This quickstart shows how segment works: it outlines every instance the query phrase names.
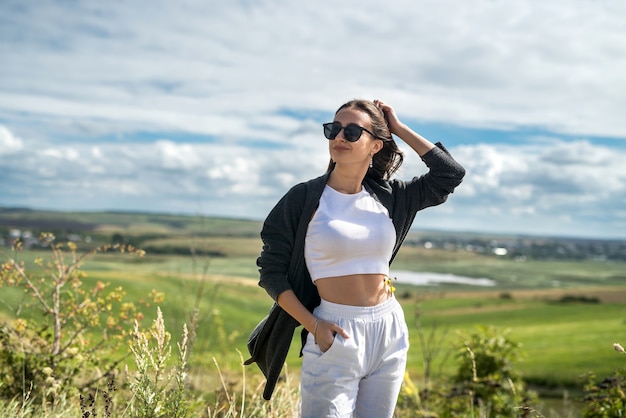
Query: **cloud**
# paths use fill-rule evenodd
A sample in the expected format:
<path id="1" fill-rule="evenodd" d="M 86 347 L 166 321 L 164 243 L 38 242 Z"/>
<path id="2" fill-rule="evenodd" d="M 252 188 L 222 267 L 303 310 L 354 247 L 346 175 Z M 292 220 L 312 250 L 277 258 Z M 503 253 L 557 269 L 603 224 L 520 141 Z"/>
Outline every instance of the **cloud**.
<path id="1" fill-rule="evenodd" d="M 617 92 L 626 90 L 626 38 L 620 17 L 626 6 L 583 1 L 573 8 L 566 2 L 534 3 L 516 1 L 499 4 L 487 0 L 469 3 L 445 1 L 403 2 L 381 9 L 379 3 L 355 2 L 305 4 L 271 1 L 256 5 L 234 2 L 221 5 L 193 2 L 155 2 L 149 9 L 137 1 L 122 5 L 75 4 L 67 8 L 61 3 L 31 3 L 8 11 L 6 36 L 16 38 L 6 48 L 9 59 L 2 70 L 4 93 L 0 108 L 10 112 L 27 112 L 82 120 L 83 124 L 103 119 L 122 124 L 150 124 L 153 128 L 168 127 L 223 136 L 234 129 L 244 134 L 250 129 L 249 119 L 269 114 L 279 106 L 327 110 L 356 95 L 383 95 L 407 114 L 427 120 L 482 126 L 545 126 L 558 132 L 626 137 L 626 123 L 616 110 L 626 106 L 626 98 Z"/>
<path id="2" fill-rule="evenodd" d="M 69 209 L 129 209 L 262 217 L 291 185 L 323 173 L 327 162 L 327 143 L 320 133 L 320 123 L 331 119 L 336 107 L 352 97 L 381 98 L 393 104 L 402 119 L 418 131 L 426 125 L 489 133 L 498 139 L 444 140 L 468 169 L 466 181 L 446 204 L 419 215 L 415 225 L 476 230 L 489 229 L 563 233 L 616 234 L 624 225 L 624 170 L 618 163 L 626 151 L 626 95 L 626 31 L 622 30 L 626 3 L 581 0 L 573 8 L 570 2 L 491 1 L 405 0 L 384 5 L 370 0 L 308 3 L 273 0 L 255 2 L 133 1 L 122 4 L 89 2 L 4 1 L 0 6 L 0 52 L 4 57 L 0 72 L 0 183 L 3 192 L 0 204 Z M 403 174 L 425 171 L 419 159 L 408 158 Z"/>
<path id="3" fill-rule="evenodd" d="M 506 232 L 521 231 L 525 228 L 530 233 L 559 234 L 568 231 L 587 236 L 600 233 L 613 235 L 610 230 L 617 225 L 624 226 L 623 220 L 616 224 L 607 223 L 626 203 L 626 171 L 622 164 L 626 152 L 600 146 L 593 146 L 586 140 L 571 142 L 554 139 L 537 144 L 517 147 L 502 145 L 463 146 L 456 150 L 456 157 L 466 165 L 467 178 L 455 197 L 468 219 L 468 230 L 493 227 Z"/>
<path id="4" fill-rule="evenodd" d="M 49 146 L 35 151 L 27 144 L 21 151 L 0 159 L 0 163 L 7 168 L 0 181 L 13 189 L 9 196 L 21 202 L 60 209 L 119 209 L 211 214 L 261 219 L 292 184 L 323 174 L 328 159 L 327 144 L 317 135 L 304 135 L 299 143 L 316 145 L 268 152 L 263 152 L 243 146 L 216 144 L 178 143 L 163 139 L 153 143 L 107 144 L 74 144 L 70 147 Z M 626 152 L 593 145 L 584 140 L 570 143 L 552 138 L 523 146 L 493 145 L 466 145 L 452 148 L 453 156 L 467 168 L 467 178 L 445 205 L 424 211 L 416 220 L 416 227 L 473 230 L 496 230 L 500 232 L 541 233 L 611 234 L 602 224 L 626 205 L 626 171 L 621 163 L 626 157 Z M 402 179 L 425 173 L 426 168 L 417 157 L 405 149 L 407 159 L 401 170 Z"/>
<path id="5" fill-rule="evenodd" d="M 0 124 L 0 154 L 8 154 L 16 152 L 22 149 L 23 145 L 21 138 L 17 138 L 5 127 Z"/>

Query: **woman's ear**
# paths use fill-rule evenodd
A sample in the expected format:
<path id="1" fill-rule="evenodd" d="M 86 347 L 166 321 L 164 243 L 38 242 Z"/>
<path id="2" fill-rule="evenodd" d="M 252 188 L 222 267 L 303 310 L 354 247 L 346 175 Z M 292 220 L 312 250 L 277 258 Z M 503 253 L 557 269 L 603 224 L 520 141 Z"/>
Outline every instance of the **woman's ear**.
<path id="1" fill-rule="evenodd" d="M 374 154 L 379 152 L 383 147 L 383 141 L 378 139 L 377 139 L 373 147 L 372 152 Z"/>

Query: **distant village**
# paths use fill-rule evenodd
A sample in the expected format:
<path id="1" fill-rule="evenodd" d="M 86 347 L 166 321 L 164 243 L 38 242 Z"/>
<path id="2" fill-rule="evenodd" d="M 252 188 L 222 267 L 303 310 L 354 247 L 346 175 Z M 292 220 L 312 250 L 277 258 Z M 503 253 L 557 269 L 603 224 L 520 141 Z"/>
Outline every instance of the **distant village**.
<path id="1" fill-rule="evenodd" d="M 526 236 L 520 237 L 472 236 L 466 233 L 462 234 L 429 232 L 412 232 L 406 240 L 405 245 L 449 251 L 465 251 L 490 256 L 508 258 L 521 262 L 529 259 L 540 260 L 580 260 L 611 261 L 626 261 L 626 240 L 608 240 L 573 238 L 553 238 Z M 0 247 L 10 247 L 19 240 L 25 250 L 45 247 L 45 243 L 40 242 L 39 234 L 29 230 L 11 229 L 4 232 L 0 228 Z M 57 237 L 57 241 L 69 241 L 77 243 L 82 247 L 87 247 L 97 245 L 90 235 L 86 235 L 75 233 L 68 233 L 61 237 Z M 114 234 L 107 243 L 123 242 L 123 237 L 118 234 Z M 101 237 L 99 244 L 103 244 Z"/>
<path id="2" fill-rule="evenodd" d="M 31 230 L 22 230 L 13 228 L 15 229 L 10 229 L 5 233 L 0 236 L 0 247 L 11 247 L 19 241 L 23 249 L 37 249 L 44 248 L 48 245 L 40 239 L 40 234 L 32 232 Z M 90 244 L 92 241 L 91 236 L 78 234 L 74 233 L 70 233 L 60 237 L 59 241 L 65 242 L 69 241 L 79 243 Z"/>
<path id="3" fill-rule="evenodd" d="M 516 237 L 472 236 L 465 234 L 448 234 L 440 236 L 434 235 L 422 234 L 417 238 L 407 239 L 407 245 L 422 246 L 426 248 L 438 248 L 450 251 L 464 251 L 499 257 L 506 257 L 522 262 L 528 259 L 541 260 L 584 260 L 607 261 L 626 261 L 626 240 L 609 240 L 557 237 L 536 237 L 530 236 Z"/>

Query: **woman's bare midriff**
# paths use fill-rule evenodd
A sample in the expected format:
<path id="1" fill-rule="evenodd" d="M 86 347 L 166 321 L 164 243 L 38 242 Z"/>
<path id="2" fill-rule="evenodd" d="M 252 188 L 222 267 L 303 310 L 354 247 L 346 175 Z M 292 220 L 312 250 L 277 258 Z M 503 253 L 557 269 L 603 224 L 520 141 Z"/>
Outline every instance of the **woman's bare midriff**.
<path id="1" fill-rule="evenodd" d="M 382 274 L 357 274 L 353 275 L 339 276 L 319 279 L 315 281 L 319 293 L 321 298 L 329 302 L 346 305 L 357 306 L 375 306 L 387 300 L 391 297 L 391 293 L 385 282 L 386 276 Z"/>

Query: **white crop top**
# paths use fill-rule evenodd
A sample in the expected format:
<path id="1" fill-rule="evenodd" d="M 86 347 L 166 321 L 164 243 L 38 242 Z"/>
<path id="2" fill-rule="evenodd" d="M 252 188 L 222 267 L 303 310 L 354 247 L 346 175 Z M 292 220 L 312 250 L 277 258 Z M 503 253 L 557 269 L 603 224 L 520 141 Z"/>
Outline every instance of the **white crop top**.
<path id="1" fill-rule="evenodd" d="M 313 281 L 323 278 L 354 274 L 388 274 L 390 261 L 396 238 L 395 229 L 386 208 L 370 195 L 364 187 L 361 192 L 354 194 L 346 194 L 336 191 L 327 185 L 322 194 L 318 208 L 308 226 L 304 249 L 306 265 Z"/>

